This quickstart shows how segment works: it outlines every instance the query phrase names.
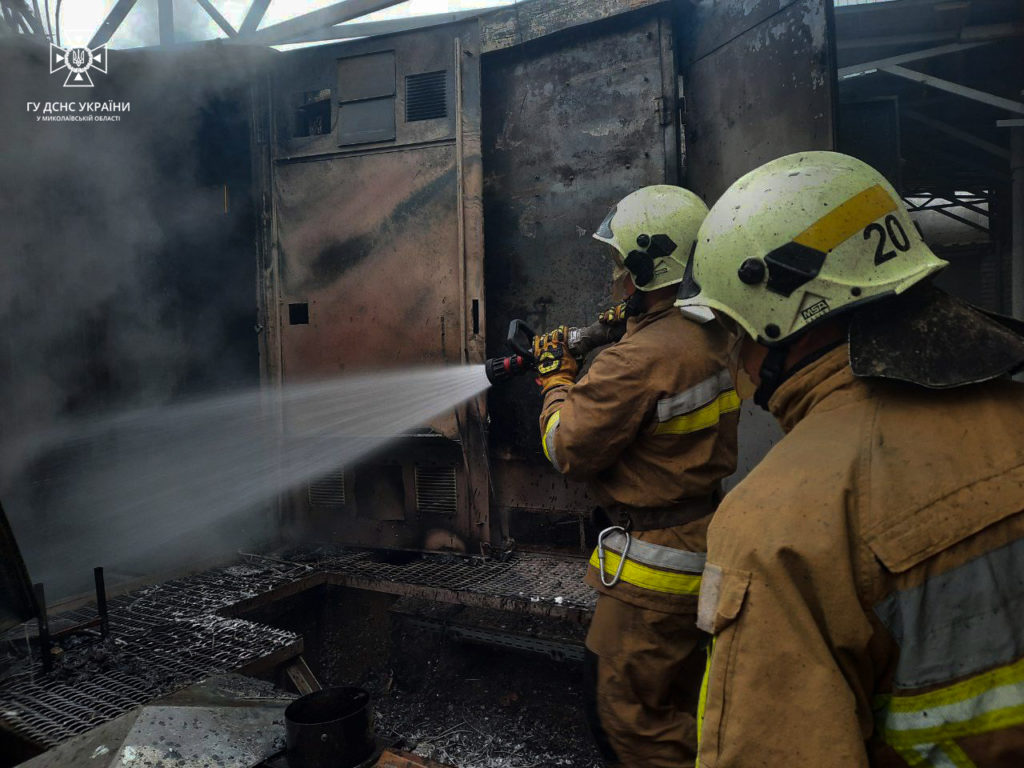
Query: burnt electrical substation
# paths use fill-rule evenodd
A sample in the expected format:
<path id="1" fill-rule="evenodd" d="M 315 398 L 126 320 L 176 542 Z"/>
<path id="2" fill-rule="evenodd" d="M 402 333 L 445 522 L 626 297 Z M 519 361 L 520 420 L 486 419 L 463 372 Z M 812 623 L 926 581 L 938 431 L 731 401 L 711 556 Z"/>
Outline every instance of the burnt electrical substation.
<path id="1" fill-rule="evenodd" d="M 615 201 L 646 184 L 683 184 L 711 204 L 737 177 L 772 158 L 803 150 L 837 150 L 868 161 L 896 187 L 932 249 L 951 265 L 937 280 L 944 289 L 992 312 L 1024 317 L 1024 8 L 1015 0 L 745 0 L 525 0 L 501 7 L 380 21 L 358 18 L 395 3 L 346 0 L 291 20 L 259 26 L 270 0 L 255 0 L 237 30 L 206 0 L 197 1 L 225 36 L 197 43 L 176 38 L 172 3 L 158 0 L 160 45 L 120 50 L 110 41 L 135 4 L 117 0 L 85 48 L 61 47 L 27 2 L 4 0 L 1 219 L 5 233 L 0 424 L 0 767 L 125 766 L 140 768 L 363 765 L 504 768 L 600 765 L 579 704 L 585 628 L 596 599 L 583 578 L 597 535 L 587 488 L 550 470 L 536 421 L 541 399 L 528 374 L 488 387 L 483 363 L 506 355 L 510 320 L 537 329 L 588 325 L 611 304 L 607 267 L 591 236 Z M 783 434 L 766 414 L 744 405 L 736 484 Z M 457 381 L 415 372 L 465 368 Z M 113 410 L 130 414 L 102 427 L 97 415 Z M 70 87 L 85 67 L 94 85 Z"/>

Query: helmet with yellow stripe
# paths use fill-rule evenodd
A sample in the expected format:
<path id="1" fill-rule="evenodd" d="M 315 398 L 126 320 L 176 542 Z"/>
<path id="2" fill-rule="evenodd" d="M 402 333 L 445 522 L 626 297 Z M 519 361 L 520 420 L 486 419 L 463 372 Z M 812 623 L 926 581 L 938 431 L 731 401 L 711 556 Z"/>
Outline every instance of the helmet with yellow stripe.
<path id="1" fill-rule="evenodd" d="M 880 173 L 853 157 L 826 151 L 810 151 L 784 156 L 755 169 L 732 184 L 712 208 L 699 231 L 697 244 L 679 291 L 678 307 L 704 306 L 728 315 L 761 345 L 776 346 L 827 317 L 884 296 L 899 294 L 947 265 L 925 245 L 896 191 Z"/>

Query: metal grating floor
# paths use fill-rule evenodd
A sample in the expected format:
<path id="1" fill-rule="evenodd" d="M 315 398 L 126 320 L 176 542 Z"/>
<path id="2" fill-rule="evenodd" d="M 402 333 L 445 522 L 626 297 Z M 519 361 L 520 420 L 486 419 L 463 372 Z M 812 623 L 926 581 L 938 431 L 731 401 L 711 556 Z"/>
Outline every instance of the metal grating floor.
<path id="1" fill-rule="evenodd" d="M 269 626 L 218 615 L 218 611 L 247 598 L 291 582 L 309 573 L 309 568 L 299 565 L 256 566 L 244 564 L 214 570 L 147 588 L 108 600 L 110 639 L 100 650 L 86 651 L 72 664 L 58 662 L 55 672 L 42 676 L 37 655 L 0 683 L 0 725 L 46 748 L 86 731 L 156 697 L 187 686 L 215 673 L 227 672 L 298 644 L 302 639 L 298 635 Z M 77 622 L 94 617 L 95 608 L 88 608 L 54 617 Z M 16 646 L 24 643 L 28 624 L 9 633 L 2 639 Z"/>
<path id="2" fill-rule="evenodd" d="M 108 600 L 110 635 L 100 658 L 84 655 L 44 676 L 36 657 L 22 656 L 21 665 L 0 682 L 0 726 L 47 748 L 121 715 L 136 706 L 195 683 L 211 675 L 231 671 L 274 654 L 299 647 L 300 635 L 227 615 L 254 603 L 265 602 L 270 593 L 304 580 L 302 588 L 328 583 L 437 600 L 582 619 L 592 611 L 596 597 L 583 582 L 586 561 L 522 553 L 505 562 L 444 555 L 412 555 L 389 553 L 321 550 L 291 552 L 280 559 L 246 555 L 240 563 L 142 589 Z M 96 615 L 92 606 L 52 617 L 50 623 L 86 621 Z M 25 644 L 30 625 L 23 625 L 0 638 L 10 648 Z"/>
<path id="3" fill-rule="evenodd" d="M 595 593 L 582 580 L 587 566 L 585 560 L 535 554 L 518 554 L 507 562 L 450 556 L 430 556 L 403 563 L 383 562 L 376 552 L 347 552 L 320 556 L 315 563 L 317 569 L 339 577 L 341 583 L 374 588 L 373 582 L 390 586 L 402 585 L 426 588 L 424 596 L 444 599 L 430 591 L 458 592 L 458 602 L 477 602 L 512 609 L 526 609 L 536 613 L 550 613 L 564 615 L 592 612 L 596 600 Z M 414 590 L 388 589 L 397 593 L 406 593 Z M 471 596 L 481 597 L 479 601 L 466 600 Z"/>

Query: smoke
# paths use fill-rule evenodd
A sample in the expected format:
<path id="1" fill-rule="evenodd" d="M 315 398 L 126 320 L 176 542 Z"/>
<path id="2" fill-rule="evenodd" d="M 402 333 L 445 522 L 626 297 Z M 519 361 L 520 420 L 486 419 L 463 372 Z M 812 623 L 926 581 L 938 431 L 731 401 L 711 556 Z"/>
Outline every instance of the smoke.
<path id="1" fill-rule="evenodd" d="M 59 585 L 98 564 L 139 573 L 167 570 L 209 559 L 243 545 L 250 536 L 238 530 L 259 520 L 258 508 L 286 491 L 343 466 L 351 466 L 395 437 L 430 420 L 489 386 L 482 365 L 363 375 L 295 385 L 272 391 L 249 388 L 218 396 L 119 413 L 113 416 L 65 423 L 30 437 L 18 452 L 52 477 L 21 504 L 38 510 L 27 529 L 30 540 L 45 541 L 28 565 Z"/>
<path id="2" fill-rule="evenodd" d="M 254 228 L 249 192 L 247 82 L 253 63 L 227 61 L 219 49 L 110 55 L 110 75 L 94 73 L 95 89 L 63 89 L 64 73 L 50 76 L 46 49 L 20 40 L 0 49 L 6 83 L 0 98 L 5 150 L 0 155 L 0 222 L 4 235 L 0 274 L 0 490 L 30 569 L 64 533 L 51 529 L 42 537 L 37 522 L 55 512 L 46 506 L 54 468 L 83 461 L 72 449 L 28 472 L 16 446 L 67 419 L 102 411 L 164 403 L 200 392 L 253 384 L 257 379 Z M 42 122 L 25 105 L 29 102 L 115 102 L 132 104 L 117 123 Z M 49 574 L 66 592 L 88 583 L 88 574 Z M 82 520 L 97 510 L 83 509 Z"/>

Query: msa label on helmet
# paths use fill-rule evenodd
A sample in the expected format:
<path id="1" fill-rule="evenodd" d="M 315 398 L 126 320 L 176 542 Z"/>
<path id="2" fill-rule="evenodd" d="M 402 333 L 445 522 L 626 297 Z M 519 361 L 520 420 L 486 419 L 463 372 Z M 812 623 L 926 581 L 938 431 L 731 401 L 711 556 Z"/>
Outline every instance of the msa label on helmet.
<path id="1" fill-rule="evenodd" d="M 801 310 L 801 315 L 805 321 L 809 323 L 828 313 L 830 308 L 827 302 L 823 299 Z"/>

